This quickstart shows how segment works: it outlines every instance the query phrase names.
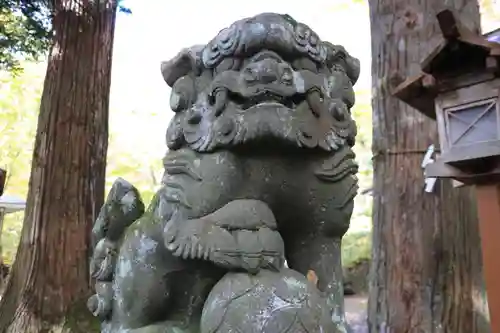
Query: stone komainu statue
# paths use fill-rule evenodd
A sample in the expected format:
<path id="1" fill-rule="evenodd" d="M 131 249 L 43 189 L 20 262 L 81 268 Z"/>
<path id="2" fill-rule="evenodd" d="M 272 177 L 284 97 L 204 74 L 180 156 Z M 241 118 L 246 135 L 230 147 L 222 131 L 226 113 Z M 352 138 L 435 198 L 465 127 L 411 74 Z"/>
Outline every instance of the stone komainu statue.
<path id="1" fill-rule="evenodd" d="M 168 152 L 163 162 L 165 170 L 162 185 L 146 211 L 137 190 L 123 179 L 116 181 L 93 228 L 94 249 L 91 265 L 92 276 L 96 279 L 96 294 L 89 299 L 88 308 L 102 320 L 102 333 L 134 332 L 271 333 L 284 332 L 331 333 L 345 331 L 340 253 L 341 238 L 348 229 L 357 188 L 357 167 L 352 149 L 357 129 L 349 111 L 354 103 L 353 85 L 359 76 L 359 61 L 348 54 L 343 47 L 324 42 L 307 26 L 286 15 L 265 13 L 238 21 L 222 31 L 206 45 L 184 49 L 173 59 L 162 64 L 163 77 L 172 90 L 170 102 L 175 115 L 167 131 Z M 283 267 L 285 258 L 291 269 Z"/>

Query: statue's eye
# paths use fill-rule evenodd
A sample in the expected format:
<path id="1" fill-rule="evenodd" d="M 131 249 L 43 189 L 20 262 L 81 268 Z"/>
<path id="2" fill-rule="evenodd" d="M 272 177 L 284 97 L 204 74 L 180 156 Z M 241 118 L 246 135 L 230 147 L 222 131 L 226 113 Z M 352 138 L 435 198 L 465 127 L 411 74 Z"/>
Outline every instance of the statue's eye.
<path id="1" fill-rule="evenodd" d="M 287 83 L 292 83 L 293 79 L 293 73 L 291 69 L 289 68 L 285 68 L 284 70 L 281 78 L 282 82 Z"/>
<path id="2" fill-rule="evenodd" d="M 296 33 L 299 38 L 303 39 L 307 39 L 308 32 L 307 29 L 304 25 L 300 24 L 298 24 L 296 28 Z"/>
<path id="3" fill-rule="evenodd" d="M 174 91 L 172 91 L 170 97 L 170 107 L 172 110 L 172 111 L 176 112 L 180 111 L 182 102 L 181 103 L 181 98 L 180 94 L 179 94 Z"/>
<path id="4" fill-rule="evenodd" d="M 170 106 L 172 110 L 172 111 L 177 112 L 176 113 L 187 109 L 190 105 L 190 100 L 186 93 L 185 93 L 173 91 L 172 92 L 170 96 Z"/>
<path id="5" fill-rule="evenodd" d="M 314 33 L 310 33 L 312 34 L 309 37 L 309 41 L 310 43 L 313 47 L 317 45 L 319 40 L 318 36 Z"/>
<path id="6" fill-rule="evenodd" d="M 183 76 L 174 83 L 170 97 L 170 106 L 173 112 L 179 112 L 185 110 L 191 106 L 195 91 L 194 83 L 193 79 L 187 76 Z"/>
<path id="7" fill-rule="evenodd" d="M 314 73 L 318 72 L 317 64 L 310 59 L 305 57 L 303 58 L 297 59 L 293 61 L 292 65 L 295 70 L 308 70 Z"/>

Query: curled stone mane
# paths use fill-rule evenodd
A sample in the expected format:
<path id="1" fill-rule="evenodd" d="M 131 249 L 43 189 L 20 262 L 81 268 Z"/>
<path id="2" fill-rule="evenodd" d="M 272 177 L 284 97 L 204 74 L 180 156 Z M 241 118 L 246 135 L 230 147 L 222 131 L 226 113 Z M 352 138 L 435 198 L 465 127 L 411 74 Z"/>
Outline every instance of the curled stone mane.
<path id="1" fill-rule="evenodd" d="M 168 85 L 172 87 L 171 108 L 176 113 L 167 132 L 167 144 L 172 151 L 187 146 L 199 152 L 209 152 L 219 148 L 228 148 L 263 140 L 278 142 L 303 148 L 336 151 L 341 147 L 354 145 L 357 127 L 349 112 L 354 103 L 353 87 L 359 76 L 359 61 L 349 55 L 343 47 L 321 41 L 317 34 L 306 25 L 296 21 L 288 15 L 265 13 L 253 17 L 240 20 L 219 32 L 207 45 L 198 45 L 182 50 L 176 57 L 162 64 L 162 74 Z"/>

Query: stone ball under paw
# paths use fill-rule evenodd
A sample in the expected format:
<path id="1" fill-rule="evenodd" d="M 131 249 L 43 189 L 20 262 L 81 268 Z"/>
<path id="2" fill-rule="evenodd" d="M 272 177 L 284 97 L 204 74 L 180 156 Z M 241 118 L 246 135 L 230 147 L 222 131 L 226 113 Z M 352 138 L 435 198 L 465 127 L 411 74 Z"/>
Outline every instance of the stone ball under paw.
<path id="1" fill-rule="evenodd" d="M 314 333 L 332 333 L 339 332 L 329 315 L 328 309 L 317 288 L 298 272 L 288 269 L 284 269 L 279 272 L 264 270 L 255 275 L 244 273 L 228 273 L 214 286 L 205 303 L 201 320 L 201 333 L 230 333 L 234 332 L 253 333 L 297 333 L 301 332 Z"/>

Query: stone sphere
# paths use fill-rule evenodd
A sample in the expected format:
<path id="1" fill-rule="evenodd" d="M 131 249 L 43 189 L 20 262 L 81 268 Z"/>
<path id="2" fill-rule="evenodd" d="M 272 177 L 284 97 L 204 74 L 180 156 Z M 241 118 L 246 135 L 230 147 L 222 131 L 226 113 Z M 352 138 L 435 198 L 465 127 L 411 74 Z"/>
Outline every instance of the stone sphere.
<path id="1" fill-rule="evenodd" d="M 298 272 L 288 269 L 284 269 L 279 272 L 264 270 L 255 275 L 244 273 L 228 273 L 214 286 L 205 303 L 201 320 L 201 333 L 231 333 L 235 332 L 250 333 L 334 333 L 338 331 L 330 316 L 326 304 L 317 288 Z"/>

